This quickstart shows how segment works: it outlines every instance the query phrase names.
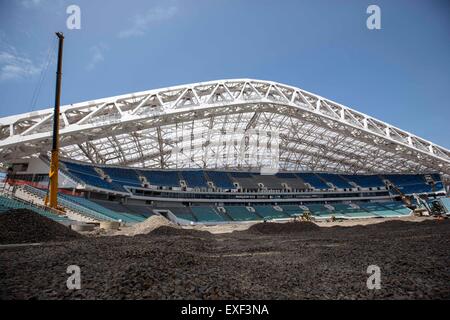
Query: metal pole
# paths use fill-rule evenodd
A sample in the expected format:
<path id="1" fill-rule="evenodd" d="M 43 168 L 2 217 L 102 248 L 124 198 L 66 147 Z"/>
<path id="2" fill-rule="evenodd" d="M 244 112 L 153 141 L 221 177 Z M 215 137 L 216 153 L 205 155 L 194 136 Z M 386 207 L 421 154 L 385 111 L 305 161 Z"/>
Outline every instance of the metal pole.
<path id="1" fill-rule="evenodd" d="M 57 209 L 58 181 L 59 159 L 59 126 L 60 104 L 61 86 L 62 68 L 62 64 L 63 46 L 64 38 L 63 33 L 57 32 L 56 34 L 59 40 L 58 59 L 56 84 L 55 103 L 53 119 L 53 135 L 52 144 L 51 159 L 49 177 L 50 181 L 49 186 L 49 197 L 48 206 L 52 208 Z"/>

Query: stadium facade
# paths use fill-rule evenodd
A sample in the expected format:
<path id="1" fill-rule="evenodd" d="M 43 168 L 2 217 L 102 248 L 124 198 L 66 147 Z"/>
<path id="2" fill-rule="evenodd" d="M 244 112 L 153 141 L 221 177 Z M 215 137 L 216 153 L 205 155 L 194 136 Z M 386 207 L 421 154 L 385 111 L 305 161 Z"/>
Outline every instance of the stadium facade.
<path id="1" fill-rule="evenodd" d="M 94 220 L 111 219 L 133 222 L 152 214 L 159 213 L 179 222 L 218 222 L 271 219 L 286 219 L 309 212 L 318 218 L 340 217 L 348 218 L 407 215 L 412 212 L 398 199 L 413 195 L 417 205 L 447 195 L 450 175 L 450 151 L 429 141 L 335 102 L 304 90 L 275 82 L 249 79 L 235 79 L 198 83 L 135 93 L 80 103 L 62 107 L 60 116 L 61 176 L 61 201 L 69 211 L 84 210 L 84 216 Z M 45 196 L 45 187 L 48 182 L 48 153 L 51 148 L 53 109 L 0 118 L 0 162 L 4 169 L 12 168 L 14 181 L 24 182 L 22 193 L 39 199 Z"/>

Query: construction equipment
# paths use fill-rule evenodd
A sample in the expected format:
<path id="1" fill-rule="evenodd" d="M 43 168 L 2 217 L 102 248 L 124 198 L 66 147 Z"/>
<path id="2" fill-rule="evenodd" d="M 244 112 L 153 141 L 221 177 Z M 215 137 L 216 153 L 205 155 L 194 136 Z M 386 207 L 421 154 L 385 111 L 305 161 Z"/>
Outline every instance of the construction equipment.
<path id="1" fill-rule="evenodd" d="M 59 40 L 58 58 L 57 71 L 56 86 L 55 99 L 55 104 L 53 118 L 53 135 L 52 144 L 51 159 L 49 175 L 49 188 L 47 196 L 45 199 L 45 203 L 49 208 L 57 209 L 58 205 L 57 197 L 58 193 L 58 182 L 59 160 L 59 124 L 60 104 L 61 86 L 62 66 L 62 62 L 63 46 L 64 38 L 63 33 L 57 32 L 56 34 Z"/>
<path id="2" fill-rule="evenodd" d="M 405 205 L 407 207 L 414 210 L 416 207 L 417 206 L 413 204 L 412 199 L 414 197 L 406 195 L 398 188 L 392 183 L 391 182 L 387 180 L 386 185 L 389 188 L 387 189 L 392 189 L 400 195 L 400 198 L 401 200 Z"/>
<path id="3" fill-rule="evenodd" d="M 311 213 L 308 211 L 306 211 L 302 214 L 301 219 L 303 221 L 311 221 L 312 219 Z"/>
<path id="4" fill-rule="evenodd" d="M 446 217 L 446 210 L 439 199 L 436 199 L 431 202 L 430 210 L 430 214 L 433 216 L 438 217 Z"/>

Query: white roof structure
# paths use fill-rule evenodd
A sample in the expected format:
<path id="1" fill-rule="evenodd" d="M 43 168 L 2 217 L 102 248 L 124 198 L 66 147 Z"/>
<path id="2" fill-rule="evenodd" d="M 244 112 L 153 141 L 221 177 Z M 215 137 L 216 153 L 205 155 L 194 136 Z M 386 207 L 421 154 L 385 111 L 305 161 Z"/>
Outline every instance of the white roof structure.
<path id="1" fill-rule="evenodd" d="M 131 166 L 161 168 L 251 168 L 263 166 L 265 162 L 275 163 L 280 169 L 321 171 L 353 173 L 408 172 L 414 173 L 439 172 L 448 177 L 450 173 L 450 151 L 431 142 L 340 104 L 304 90 L 275 82 L 249 79 L 232 79 L 190 84 L 129 94 L 69 105 L 61 107 L 60 136 L 61 156 L 82 161 Z M 0 163 L 4 164 L 48 152 L 51 148 L 53 108 L 0 118 Z"/>

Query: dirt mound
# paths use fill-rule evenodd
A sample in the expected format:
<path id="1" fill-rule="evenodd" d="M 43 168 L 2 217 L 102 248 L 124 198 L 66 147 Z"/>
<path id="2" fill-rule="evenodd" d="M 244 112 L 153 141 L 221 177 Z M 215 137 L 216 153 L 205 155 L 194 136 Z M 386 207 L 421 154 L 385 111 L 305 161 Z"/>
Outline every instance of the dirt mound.
<path id="1" fill-rule="evenodd" d="M 161 236 L 182 236 L 203 237 L 211 237 L 212 235 L 210 232 L 191 229 L 187 229 L 175 228 L 168 226 L 162 226 L 150 232 L 150 235 Z"/>
<path id="2" fill-rule="evenodd" d="M 418 222 L 410 221 L 394 220 L 371 224 L 366 225 L 344 226 L 335 226 L 327 228 L 328 231 L 333 232 L 341 232 L 342 234 L 349 233 L 371 234 L 382 233 L 388 233 L 394 230 L 398 232 L 402 231 L 406 232 L 410 230 L 418 227 L 423 228 L 431 228 L 450 227 L 450 220 L 446 220 L 439 221 L 437 220 L 430 220 Z"/>
<path id="3" fill-rule="evenodd" d="M 27 243 L 71 240 L 84 238 L 83 236 L 67 227 L 61 224 L 27 209 L 16 209 L 0 214 L 0 244 L 6 244 Z"/>
<path id="4" fill-rule="evenodd" d="M 413 224 L 391 223 L 392 228 L 384 232 L 359 232 L 362 227 L 349 227 L 345 229 L 334 229 L 330 227 L 321 227 L 319 232 L 280 233 L 270 235 L 259 233 L 239 233 L 204 236 L 189 236 L 198 233 L 191 229 L 179 229 L 163 226 L 146 235 L 135 236 L 101 237 L 42 246 L 31 246 L 24 248 L 3 248 L 0 252 L 0 300 L 13 299 L 187 299 L 225 299 L 229 300 L 302 299 L 450 299 L 450 289 L 445 272 L 449 265 L 450 228 L 446 221 L 431 220 L 426 222 Z M 82 290 L 68 290 L 66 268 L 74 263 L 82 268 Z M 382 271 L 381 290 L 367 290 L 367 267 L 374 264 L 378 265 Z M 302 230 L 316 227 L 299 221 L 297 225 L 268 223 L 253 228 L 275 228 Z M 383 230 L 382 225 L 377 225 L 378 230 Z"/>
<path id="5" fill-rule="evenodd" d="M 251 233 L 264 234 L 284 234 L 297 233 L 304 232 L 317 231 L 321 230 L 321 228 L 315 224 L 311 222 L 292 222 L 282 223 L 266 222 L 254 224 L 247 231 Z"/>
<path id="6" fill-rule="evenodd" d="M 167 219 L 161 216 L 157 215 L 153 215 L 144 221 L 140 223 L 135 224 L 129 228 L 125 230 L 117 232 L 117 235 L 121 235 L 134 236 L 138 235 L 147 234 L 160 227 L 165 226 L 170 226 L 175 229 L 179 227 Z"/>

